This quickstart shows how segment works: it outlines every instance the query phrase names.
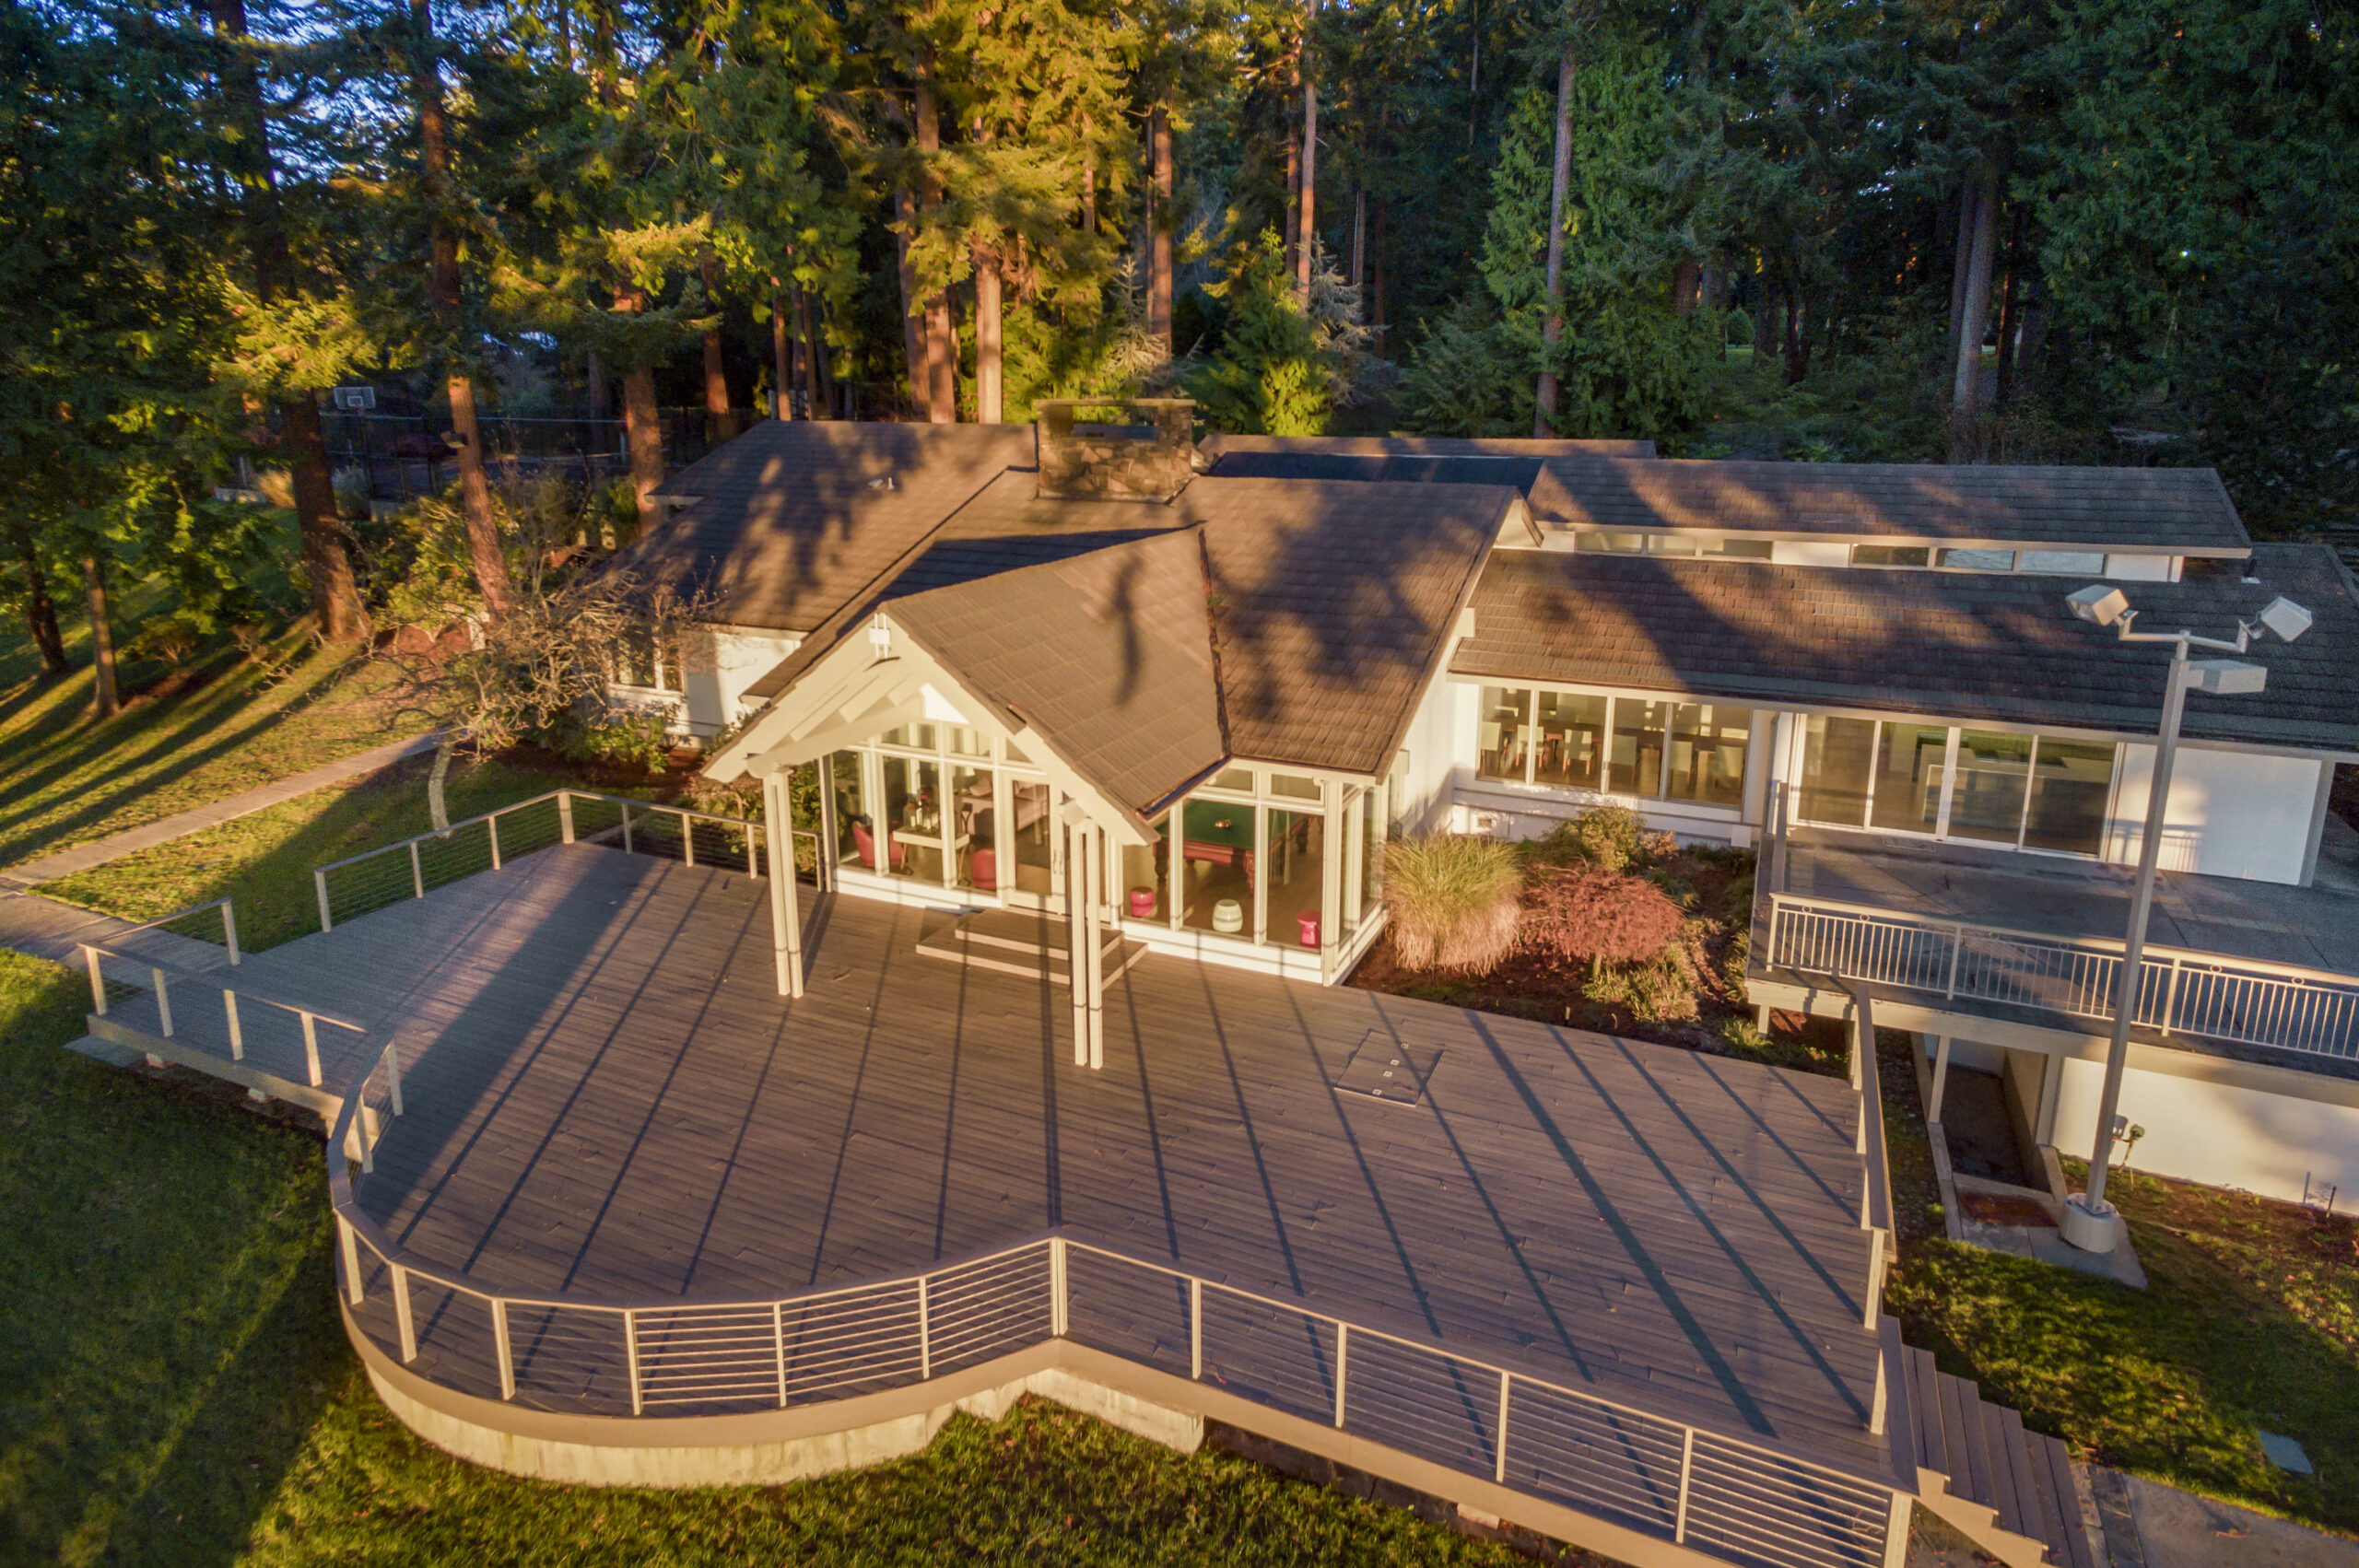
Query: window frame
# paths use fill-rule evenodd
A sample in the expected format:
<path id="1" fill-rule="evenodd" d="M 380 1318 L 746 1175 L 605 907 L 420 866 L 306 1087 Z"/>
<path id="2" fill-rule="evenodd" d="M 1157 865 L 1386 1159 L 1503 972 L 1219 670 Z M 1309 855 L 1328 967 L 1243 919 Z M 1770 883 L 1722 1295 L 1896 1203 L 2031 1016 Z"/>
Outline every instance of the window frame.
<path id="1" fill-rule="evenodd" d="M 1991 723 L 1967 725 L 1884 714 L 1836 714 L 1828 716 L 1872 720 L 1877 728 L 1871 739 L 1861 823 L 1826 822 L 1800 815 L 1799 802 L 1808 725 L 1797 721 L 1780 774 L 1797 801 L 1794 821 L 1816 828 L 2102 862 L 2121 781 L 2128 743 L 2118 738 Z M 2095 848 L 2087 851 L 2056 848 L 2026 843 L 2041 741 L 2047 740 L 2061 744 L 2110 745 L 2113 755 Z M 2027 755 L 2024 798 L 2018 805 L 2013 840 L 1953 832 L 1953 813 L 1962 738 L 1968 731 L 2028 737 L 2032 743 Z M 1875 795 L 1885 733 L 1893 727 L 1946 731 L 1942 789 L 1934 827 L 1929 831 L 1878 825 L 1875 821 Z M 1796 720 L 1806 720 L 1810 714 L 1796 712 Z"/>

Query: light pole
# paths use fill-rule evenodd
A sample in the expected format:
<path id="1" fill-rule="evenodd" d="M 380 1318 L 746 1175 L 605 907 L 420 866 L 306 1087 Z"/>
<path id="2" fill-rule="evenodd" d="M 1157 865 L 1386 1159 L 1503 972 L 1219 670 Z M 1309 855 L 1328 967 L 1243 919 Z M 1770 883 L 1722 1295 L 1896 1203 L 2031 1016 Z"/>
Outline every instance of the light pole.
<path id="1" fill-rule="evenodd" d="M 2254 622 L 2240 621 L 2234 640 L 2198 637 L 2190 632 L 2139 633 L 2132 628 L 2137 614 L 2119 589 L 2098 584 L 2068 595 L 2066 604 L 2079 619 L 2114 627 L 2119 641 L 2173 644 L 2130 913 L 2116 989 L 2111 1035 L 2085 1192 L 2066 1199 L 2060 1230 L 2067 1243 L 2095 1254 L 2112 1251 L 2123 1234 L 2119 1213 L 2104 1197 L 2131 1025 L 2142 981 L 2142 959 L 2185 698 L 2190 689 L 2224 696 L 2257 694 L 2265 688 L 2266 668 L 2233 660 L 2189 660 L 2191 647 L 2243 653 L 2262 629 L 2290 643 L 2309 629 L 2312 614 L 2283 596 L 2273 599 Z"/>

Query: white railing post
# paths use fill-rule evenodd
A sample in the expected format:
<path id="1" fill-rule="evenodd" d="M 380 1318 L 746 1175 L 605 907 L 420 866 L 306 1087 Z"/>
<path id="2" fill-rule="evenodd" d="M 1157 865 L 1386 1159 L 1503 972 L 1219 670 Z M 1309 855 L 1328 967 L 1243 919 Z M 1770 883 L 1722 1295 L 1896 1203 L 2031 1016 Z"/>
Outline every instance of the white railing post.
<path id="1" fill-rule="evenodd" d="M 1344 1426 L 1345 1419 L 1349 1324 L 1337 1321 L 1337 1333 L 1333 1425 L 1340 1430 Z"/>
<path id="2" fill-rule="evenodd" d="M 310 1012 L 299 1010 L 304 1044 L 308 1080 L 311 1085 L 316 1087 L 322 1085 L 323 1078 L 318 1047 L 315 1016 Z"/>
<path id="3" fill-rule="evenodd" d="M 241 960 L 232 902 L 226 898 L 220 904 L 226 947 L 230 966 L 238 966 Z"/>
<path id="4" fill-rule="evenodd" d="M 1203 1284 L 1201 1279 L 1191 1276 L 1188 1279 L 1190 1302 L 1191 1380 L 1202 1380 L 1203 1366 Z"/>
<path id="5" fill-rule="evenodd" d="M 405 1114 L 400 1071 L 395 1044 L 389 1041 L 383 1053 L 389 1082 L 390 1101 L 393 1112 L 397 1117 Z"/>
<path id="6" fill-rule="evenodd" d="M 1961 966 L 1964 943 L 1964 929 L 1961 924 L 1952 928 L 1952 950 L 1945 995 L 1948 1000 L 1954 1000 L 1957 993 L 1958 974 Z"/>
<path id="7" fill-rule="evenodd" d="M 1764 963 L 1765 968 L 1775 969 L 1781 907 L 1774 892 L 1771 896 L 1768 919 L 1768 937 Z"/>
<path id="8" fill-rule="evenodd" d="M 225 1007 L 225 1014 L 232 1060 L 241 1062 L 243 1059 L 241 1026 L 235 990 L 225 987 L 222 991 Z"/>
<path id="9" fill-rule="evenodd" d="M 363 1302 L 365 1294 L 360 1273 L 357 1229 L 340 1213 L 335 1216 L 345 1269 L 346 1299 L 350 1305 L 358 1305 Z"/>
<path id="10" fill-rule="evenodd" d="M 408 842 L 408 856 L 413 874 L 414 895 L 418 899 L 423 899 L 426 891 L 423 883 L 421 860 L 417 840 L 414 838 Z"/>
<path id="11" fill-rule="evenodd" d="M 687 811 L 678 811 L 683 845 L 684 864 L 694 867 L 693 824 Z"/>
<path id="12" fill-rule="evenodd" d="M 1872 1435 L 1884 1435 L 1889 1397 L 1886 1371 L 1886 1358 L 1879 1349 L 1876 1364 L 1876 1377 L 1867 1427 Z M 1872 1320 L 1874 1309 L 1872 1302 L 1869 1316 Z"/>
<path id="13" fill-rule="evenodd" d="M 627 799 L 618 802 L 620 810 L 623 848 L 626 853 L 632 852 L 633 845 L 629 802 Z"/>
<path id="14" fill-rule="evenodd" d="M 1067 1257 L 1064 1237 L 1051 1237 L 1050 1245 L 1051 1303 L 1051 1332 L 1053 1337 L 1064 1338 L 1068 1332 Z"/>
<path id="15" fill-rule="evenodd" d="M 1506 1484 L 1508 1467 L 1508 1436 L 1510 1405 L 1510 1375 L 1502 1369 L 1499 1377 L 1499 1390 L 1495 1434 L 1495 1483 Z"/>
<path id="16" fill-rule="evenodd" d="M 2183 970 L 2182 960 L 2176 954 L 2171 959 L 2170 971 L 2164 1004 L 2158 1024 L 2161 1035 L 2165 1037 L 2169 1037 L 2176 1012 L 2176 1004 Z"/>
<path id="17" fill-rule="evenodd" d="M 88 944 L 80 944 L 88 968 L 94 1013 L 103 1016 L 107 1013 L 107 1008 L 100 956 L 98 949 Z"/>
<path id="18" fill-rule="evenodd" d="M 930 1303 L 929 1277 L 921 1275 L 918 1281 L 918 1306 L 921 1373 L 921 1381 L 931 1379 Z"/>
<path id="19" fill-rule="evenodd" d="M 567 845 L 575 844 L 575 826 L 572 807 L 572 799 L 570 790 L 560 790 L 557 793 L 557 802 L 561 843 Z"/>
<path id="20" fill-rule="evenodd" d="M 1673 1543 L 1684 1544 L 1687 1532 L 1696 1430 L 1689 1426 L 1684 1429 L 1683 1445 L 1675 1509 Z"/>
<path id="21" fill-rule="evenodd" d="M 487 823 L 491 865 L 491 870 L 499 871 L 502 865 L 498 824 L 498 813 L 487 815 Z"/>
<path id="22" fill-rule="evenodd" d="M 505 1298 L 493 1296 L 490 1301 L 495 1353 L 499 1367 L 502 1400 L 512 1400 L 515 1395 L 515 1378 Z"/>
<path id="23" fill-rule="evenodd" d="M 788 1381 L 787 1360 L 783 1333 L 783 1311 L 781 1303 L 774 1301 L 772 1305 L 773 1329 L 779 1408 L 783 1409 L 788 1405 Z"/>
<path id="24" fill-rule="evenodd" d="M 626 1339 L 627 1363 L 632 1414 L 636 1416 L 643 1413 L 643 1395 L 641 1384 L 640 1353 L 636 1332 L 636 1312 L 627 1308 L 622 1314 Z"/>
<path id="25" fill-rule="evenodd" d="M 354 1134 L 358 1143 L 363 1174 L 373 1174 L 373 1150 L 376 1135 L 373 1113 L 364 1101 L 358 1106 L 353 1123 Z"/>
<path id="26" fill-rule="evenodd" d="M 326 932 L 332 930 L 330 900 L 325 870 L 316 870 L 314 875 L 321 931 Z"/>
<path id="27" fill-rule="evenodd" d="M 158 1005 L 161 1032 L 164 1037 L 170 1038 L 174 1033 L 169 996 L 167 977 L 161 967 L 151 966 L 151 975 Z"/>
<path id="28" fill-rule="evenodd" d="M 399 1337 L 401 1360 L 405 1363 L 413 1362 L 417 1355 L 415 1326 L 408 1284 L 408 1270 L 396 1261 L 390 1264 Z"/>

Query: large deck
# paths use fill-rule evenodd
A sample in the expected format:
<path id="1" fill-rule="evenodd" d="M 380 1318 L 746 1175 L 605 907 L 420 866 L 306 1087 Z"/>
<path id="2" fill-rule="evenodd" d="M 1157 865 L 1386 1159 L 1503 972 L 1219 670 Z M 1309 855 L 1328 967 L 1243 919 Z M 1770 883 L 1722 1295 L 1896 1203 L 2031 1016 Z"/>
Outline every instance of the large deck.
<path id="1" fill-rule="evenodd" d="M 401 1042 L 407 1113 L 390 1121 L 358 1199 L 397 1246 L 517 1293 L 594 1300 L 757 1298 L 907 1270 L 1059 1227 L 1214 1280 L 1457 1347 L 1518 1369 L 1854 1471 L 1888 1474 L 1884 1440 L 1868 1433 L 1877 1340 L 1860 1325 L 1870 1265 L 1852 1098 L 1844 1083 L 1398 999 L 1149 956 L 1111 988 L 1106 1070 L 1074 1069 L 1062 990 L 916 955 L 922 913 L 804 891 L 810 992 L 792 1005 L 775 996 L 764 883 L 581 845 L 554 848 L 245 960 L 241 981 L 384 1026 Z M 1364 1043 L 1426 1066 L 1424 1103 L 1391 1105 L 1330 1087 Z"/>

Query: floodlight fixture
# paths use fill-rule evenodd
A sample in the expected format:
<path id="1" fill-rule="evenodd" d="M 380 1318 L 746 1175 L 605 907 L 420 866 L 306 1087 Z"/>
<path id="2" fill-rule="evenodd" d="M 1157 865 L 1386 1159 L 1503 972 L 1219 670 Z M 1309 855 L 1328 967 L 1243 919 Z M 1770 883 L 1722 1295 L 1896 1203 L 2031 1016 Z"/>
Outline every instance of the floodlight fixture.
<path id="1" fill-rule="evenodd" d="M 2114 626 L 2133 614 L 2127 598 L 2120 589 L 2104 584 L 2092 584 L 2067 596 L 2066 603 L 2077 618 L 2100 626 Z"/>
<path id="2" fill-rule="evenodd" d="M 2218 696 L 2256 695 L 2266 689 L 2267 670 L 2263 666 L 2233 660 L 2204 660 L 2189 661 L 2189 685 L 2193 689 Z"/>
<path id="3" fill-rule="evenodd" d="M 2297 639 L 2311 627 L 2315 620 L 2313 614 L 2301 605 L 2281 595 L 2273 599 L 2259 614 L 2259 619 L 2261 625 L 2283 641 L 2290 643 Z"/>

